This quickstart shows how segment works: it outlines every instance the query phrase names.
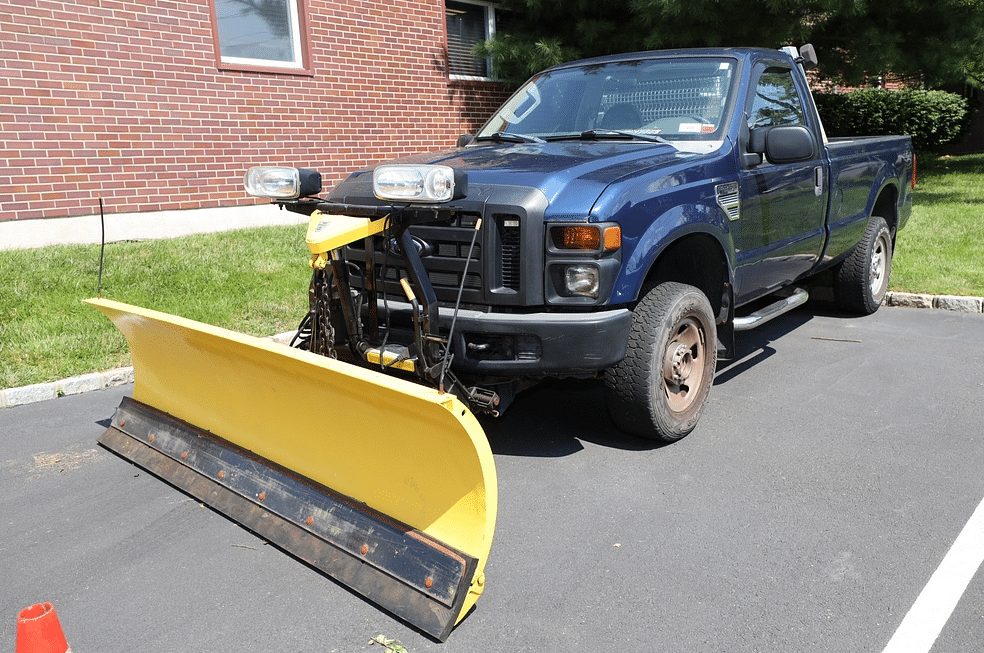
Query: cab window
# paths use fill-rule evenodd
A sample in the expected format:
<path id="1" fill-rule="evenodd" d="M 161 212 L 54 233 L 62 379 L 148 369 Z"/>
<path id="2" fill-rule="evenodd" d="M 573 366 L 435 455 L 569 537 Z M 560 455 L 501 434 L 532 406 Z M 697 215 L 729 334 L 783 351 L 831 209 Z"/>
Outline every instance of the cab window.
<path id="1" fill-rule="evenodd" d="M 765 69 L 760 76 L 748 109 L 748 129 L 769 126 L 792 125 L 805 125 L 805 112 L 790 69 L 776 67 Z"/>

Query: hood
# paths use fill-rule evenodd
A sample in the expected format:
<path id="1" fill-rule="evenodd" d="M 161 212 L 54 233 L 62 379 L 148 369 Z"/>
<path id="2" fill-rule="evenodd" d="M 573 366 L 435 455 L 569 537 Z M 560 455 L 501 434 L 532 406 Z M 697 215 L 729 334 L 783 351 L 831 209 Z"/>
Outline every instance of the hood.
<path id="1" fill-rule="evenodd" d="M 440 164 L 467 171 L 469 187 L 492 185 L 527 187 L 539 189 L 548 201 L 546 216 L 552 219 L 584 219 L 605 188 L 619 179 L 664 167 L 670 167 L 702 157 L 699 152 L 681 150 L 680 144 L 669 145 L 659 143 L 615 141 L 564 141 L 558 142 L 512 144 L 495 144 L 468 147 L 446 152 L 420 154 L 386 163 Z M 362 171 L 353 175 L 332 193 L 333 197 L 345 196 L 347 202 L 358 203 L 343 187 L 370 171 Z M 700 149 L 710 151 L 717 148 L 706 142 L 699 142 Z"/>

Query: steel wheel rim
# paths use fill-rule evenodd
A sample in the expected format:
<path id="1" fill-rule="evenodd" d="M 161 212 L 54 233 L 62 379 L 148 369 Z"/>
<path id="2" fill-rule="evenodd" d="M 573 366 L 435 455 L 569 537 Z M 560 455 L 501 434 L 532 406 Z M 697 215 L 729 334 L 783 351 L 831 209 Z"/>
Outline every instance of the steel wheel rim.
<path id="1" fill-rule="evenodd" d="M 705 374 L 706 340 L 703 328 L 699 321 L 692 317 L 688 317 L 681 322 L 664 350 L 662 370 L 662 384 L 669 409 L 676 413 L 682 413 L 697 405 L 703 379 Z"/>
<path id="2" fill-rule="evenodd" d="M 876 298 L 879 297 L 887 281 L 888 255 L 888 246 L 887 237 L 883 232 L 876 240 L 873 247 L 869 271 L 869 287 L 872 297 Z"/>

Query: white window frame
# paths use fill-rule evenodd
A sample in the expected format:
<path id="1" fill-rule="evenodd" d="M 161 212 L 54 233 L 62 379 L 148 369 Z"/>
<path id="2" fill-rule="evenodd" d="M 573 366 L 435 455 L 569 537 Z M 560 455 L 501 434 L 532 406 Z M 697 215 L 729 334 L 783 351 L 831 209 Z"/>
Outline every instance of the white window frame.
<path id="1" fill-rule="evenodd" d="M 486 28 L 485 33 L 485 39 L 489 40 L 496 34 L 496 21 L 495 19 L 497 4 L 490 2 L 486 2 L 479 0 L 453 0 L 460 3 L 484 7 Z M 449 74 L 449 79 L 453 80 L 470 81 L 494 81 L 494 77 L 484 76 Z M 491 71 L 491 59 L 486 58 L 486 69 Z"/>
<path id="2" fill-rule="evenodd" d="M 293 61 L 226 56 L 222 54 L 222 46 L 218 23 L 218 8 L 215 0 L 209 0 L 212 13 L 216 56 L 220 68 L 226 69 L 295 72 L 301 73 L 309 72 L 308 63 L 306 24 L 304 12 L 308 9 L 304 0 L 286 0 L 288 7 L 288 16 L 290 32 L 290 40 L 294 57 Z"/>

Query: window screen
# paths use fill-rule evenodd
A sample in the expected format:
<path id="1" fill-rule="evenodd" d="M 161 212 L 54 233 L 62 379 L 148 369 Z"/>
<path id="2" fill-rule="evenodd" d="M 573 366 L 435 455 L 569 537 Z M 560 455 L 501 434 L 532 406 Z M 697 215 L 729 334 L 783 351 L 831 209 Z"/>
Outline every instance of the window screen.
<path id="1" fill-rule="evenodd" d="M 475 58 L 472 54 L 473 47 L 489 38 L 489 27 L 488 12 L 492 10 L 486 6 L 448 0 L 446 4 L 446 12 L 450 74 L 455 75 L 482 77 L 488 77 L 487 61 L 483 59 Z"/>

